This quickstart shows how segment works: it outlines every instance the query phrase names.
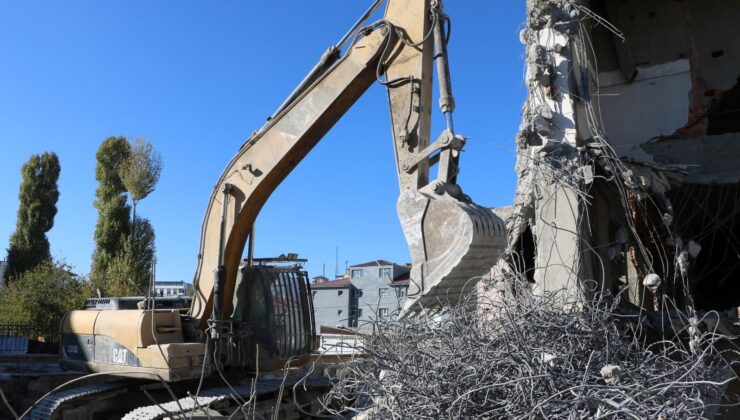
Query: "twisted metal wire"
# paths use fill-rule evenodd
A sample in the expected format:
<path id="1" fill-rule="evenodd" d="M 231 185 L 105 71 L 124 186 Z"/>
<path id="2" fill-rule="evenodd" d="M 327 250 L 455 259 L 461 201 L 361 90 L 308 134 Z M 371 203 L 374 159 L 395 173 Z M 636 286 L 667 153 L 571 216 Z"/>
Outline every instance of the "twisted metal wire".
<path id="1" fill-rule="evenodd" d="M 647 340 L 636 331 L 635 320 L 619 312 L 620 300 L 600 297 L 576 300 L 558 293 L 532 294 L 529 284 L 517 275 L 509 273 L 493 280 L 488 293 L 445 308 L 435 316 L 426 315 L 404 320 L 376 319 L 373 324 L 377 334 L 365 337 L 355 348 L 355 356 L 344 365 L 334 387 L 322 400 L 327 414 L 344 417 L 362 411 L 367 418 L 414 419 L 447 418 L 496 418 L 519 419 L 546 418 L 581 419 L 707 418 L 718 408 L 727 383 L 734 378 L 727 360 L 738 355 L 736 350 L 719 350 L 720 333 L 707 329 L 699 334 L 698 351 L 691 351 L 684 340 Z"/>

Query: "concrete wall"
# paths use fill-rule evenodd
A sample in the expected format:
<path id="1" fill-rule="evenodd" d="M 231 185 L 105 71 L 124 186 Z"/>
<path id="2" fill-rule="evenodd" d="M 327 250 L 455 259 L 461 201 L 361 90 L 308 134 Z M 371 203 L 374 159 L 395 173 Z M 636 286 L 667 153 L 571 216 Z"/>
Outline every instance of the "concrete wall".
<path id="1" fill-rule="evenodd" d="M 362 270 L 362 278 L 351 278 L 352 285 L 359 291 L 362 291 L 360 296 L 357 297 L 357 308 L 362 311 L 358 319 L 358 327 L 361 328 L 376 319 L 382 310 L 386 310 L 389 316 L 398 311 L 400 307 L 400 301 L 396 294 L 396 289 L 390 285 L 394 278 L 408 271 L 406 267 L 395 265 L 378 265 L 376 266 L 362 267 L 356 266 L 350 267 L 350 273 L 353 270 Z M 391 276 L 380 277 L 380 269 L 391 269 Z M 381 297 L 381 288 L 385 291 Z"/>
<path id="2" fill-rule="evenodd" d="M 320 325 L 335 327 L 339 325 L 349 327 L 350 325 L 349 319 L 351 310 L 350 298 L 352 287 L 348 286 L 338 288 L 312 288 L 315 319 L 316 328 L 318 332 Z"/>
<path id="3" fill-rule="evenodd" d="M 362 337 L 357 335 L 331 334 L 321 334 L 319 353 L 326 355 L 350 355 L 354 354 L 356 349 L 362 345 Z"/>
<path id="4" fill-rule="evenodd" d="M 624 35 L 623 42 L 599 25 L 593 28 L 591 37 L 596 55 L 590 58 L 591 72 L 598 72 L 597 82 L 591 88 L 600 95 L 592 101 L 603 123 L 608 140 L 620 156 L 648 163 L 654 162 L 639 146 L 659 136 L 666 138 L 698 138 L 706 135 L 707 115 L 716 104 L 719 97 L 738 83 L 740 74 L 740 2 L 725 0 L 651 0 L 623 0 L 619 2 L 591 0 L 590 6 L 620 29 Z M 626 77 L 630 74 L 636 76 L 632 81 Z"/>
<path id="5" fill-rule="evenodd" d="M 689 105 L 689 92 L 691 88 L 691 77 L 688 59 L 682 59 L 649 67 L 638 67 L 638 74 L 631 83 L 626 82 L 619 71 L 599 73 L 600 95 L 597 108 L 600 112 L 609 141 L 619 155 L 639 155 L 640 151 L 637 145 L 645 143 L 660 135 L 669 135 L 684 125 L 688 119 Z"/>
<path id="6" fill-rule="evenodd" d="M 517 186 L 514 215 L 508 224 L 511 244 L 519 243 L 525 230 L 533 232 L 535 252 L 530 256 L 535 290 L 545 291 L 565 289 L 574 291 L 585 281 L 599 280 L 606 273 L 615 274 L 609 265 L 626 258 L 630 267 L 654 260 L 648 255 L 601 255 L 600 245 L 608 246 L 627 217 L 655 204 L 645 203 L 646 191 L 657 194 L 661 212 L 670 215 L 673 209 L 661 197 L 677 183 L 727 183 L 737 179 L 735 138 L 740 130 L 740 14 L 740 1 L 722 0 L 577 0 L 615 26 L 608 28 L 594 21 L 584 9 L 567 0 L 529 1 L 527 27 L 522 33 L 526 54 L 528 96 L 523 109 L 523 120 L 517 140 Z M 597 214 L 608 214 L 616 206 L 622 217 L 612 217 L 610 224 L 598 225 L 604 243 L 595 243 L 589 220 Z M 656 184 L 633 164 L 638 163 L 669 177 Z M 596 184 L 604 178 L 611 183 L 603 192 L 610 199 L 592 200 Z M 627 242 L 641 243 L 640 234 L 634 233 Z M 640 245 L 640 253 L 650 253 L 647 247 Z M 594 207 L 597 201 L 605 208 Z"/>

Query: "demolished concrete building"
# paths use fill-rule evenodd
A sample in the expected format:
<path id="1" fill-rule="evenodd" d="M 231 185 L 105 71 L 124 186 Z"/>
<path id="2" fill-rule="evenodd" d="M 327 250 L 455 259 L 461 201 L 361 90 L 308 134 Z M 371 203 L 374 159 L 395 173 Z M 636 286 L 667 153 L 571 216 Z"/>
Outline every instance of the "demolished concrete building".
<path id="1" fill-rule="evenodd" d="M 517 188 L 513 215 L 508 221 L 512 261 L 539 292 L 564 289 L 573 294 L 598 290 L 621 294 L 634 306 L 649 310 L 659 310 L 665 295 L 679 308 L 726 310 L 740 305 L 740 223 L 740 146 L 740 2 L 729 0 L 528 0 L 527 26 L 520 35 L 526 46 L 526 84 L 528 91 L 517 141 Z"/>

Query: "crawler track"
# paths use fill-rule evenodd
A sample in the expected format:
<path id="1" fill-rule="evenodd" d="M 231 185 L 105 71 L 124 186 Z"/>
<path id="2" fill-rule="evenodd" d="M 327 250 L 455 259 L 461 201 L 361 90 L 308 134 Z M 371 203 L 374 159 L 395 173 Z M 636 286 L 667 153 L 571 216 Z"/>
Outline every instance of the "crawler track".
<path id="1" fill-rule="evenodd" d="M 236 401 L 235 392 L 242 401 L 248 400 L 253 393 L 252 385 L 245 385 L 231 388 L 212 388 L 201 392 L 196 401 L 195 396 L 182 398 L 178 400 L 165 403 L 137 408 L 124 416 L 122 420 L 155 420 L 180 415 L 181 408 L 186 413 L 199 409 L 212 408 L 216 404 L 230 400 Z M 263 380 L 257 383 L 254 392 L 257 396 L 271 393 L 279 390 L 281 386 L 292 387 L 297 381 L 291 379 L 283 384 L 282 379 L 272 379 L 270 380 Z M 325 387 L 330 383 L 326 378 L 311 378 L 304 383 L 308 389 Z"/>
<path id="2" fill-rule="evenodd" d="M 196 409 L 222 409 L 226 406 L 234 407 L 240 405 L 239 400 L 247 401 L 253 393 L 258 396 L 271 394 L 279 390 L 283 386 L 286 390 L 291 388 L 297 383 L 298 379 L 289 379 L 284 382 L 281 378 L 259 380 L 254 391 L 251 385 L 234 386 L 233 390 L 228 387 L 210 388 L 202 390 L 198 396 L 197 402 L 193 395 L 181 398 L 176 402 L 172 401 L 138 407 L 127 413 L 123 418 L 127 420 L 153 420 L 179 416 L 181 409 L 187 413 L 191 412 Z M 63 410 L 83 406 L 86 401 L 98 400 L 102 398 L 116 398 L 127 395 L 124 392 L 144 392 L 136 390 L 142 384 L 131 380 L 117 381 L 88 385 L 58 392 L 49 396 L 31 410 L 25 419 L 40 420 L 52 419 Z M 301 384 L 301 389 L 315 390 L 327 387 L 330 383 L 328 379 L 323 377 L 312 377 Z M 238 400 L 234 394 L 238 394 Z"/>
<path id="3" fill-rule="evenodd" d="M 44 420 L 51 419 L 56 411 L 65 405 L 70 404 L 85 399 L 97 397 L 132 385 L 132 381 L 118 381 L 112 382 L 102 383 L 84 386 L 62 391 L 51 395 L 45 399 L 30 412 L 26 418 L 34 420 Z"/>

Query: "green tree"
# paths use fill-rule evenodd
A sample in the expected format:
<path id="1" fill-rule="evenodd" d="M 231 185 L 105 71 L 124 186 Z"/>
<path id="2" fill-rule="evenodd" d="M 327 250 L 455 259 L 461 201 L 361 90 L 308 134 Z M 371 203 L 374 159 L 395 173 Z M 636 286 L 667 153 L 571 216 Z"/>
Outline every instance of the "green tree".
<path id="1" fill-rule="evenodd" d="M 22 180 L 19 190 L 19 205 L 15 231 L 10 238 L 8 252 L 8 267 L 6 275 L 9 280 L 25 272 L 50 259 L 50 248 L 46 234 L 53 226 L 55 216 L 57 212 L 56 204 L 59 197 L 57 183 L 61 169 L 57 154 L 48 152 L 38 155 L 32 155 L 22 168 Z"/>
<path id="2" fill-rule="evenodd" d="M 105 275 L 106 281 L 106 294 L 113 296 L 119 296 L 146 295 L 149 285 L 155 254 L 155 237 L 154 230 L 149 220 L 142 218 L 137 218 L 138 229 L 132 235 L 132 239 L 124 243 L 122 251 L 111 260 L 107 267 Z"/>
<path id="3" fill-rule="evenodd" d="M 93 256 L 92 279 L 94 285 L 107 295 L 118 296 L 141 295 L 146 293 L 153 264 L 155 251 L 155 241 L 154 229 L 149 221 L 136 215 L 138 203 L 153 191 L 160 177 L 162 166 L 161 158 L 149 142 L 138 140 L 132 143 L 124 137 L 110 137 L 103 142 L 97 152 L 97 161 L 96 178 L 99 182 L 95 204 L 99 214 L 95 232 L 96 249 Z M 127 205 L 126 192 L 131 200 L 132 206 Z"/>
<path id="4" fill-rule="evenodd" d="M 154 149 L 151 143 L 138 138 L 131 146 L 131 152 L 129 156 L 120 167 L 119 174 L 121 180 L 132 202 L 133 213 L 132 216 L 132 241 L 135 236 L 137 218 L 136 211 L 139 201 L 147 197 L 155 188 L 161 174 L 162 166 L 161 156 Z"/>
<path id="5" fill-rule="evenodd" d="M 50 259 L 41 263 L 34 268 L 22 274 L 4 290 L 0 294 L 0 323 L 10 323 L 26 325 L 36 328 L 43 329 L 57 328 L 65 313 L 73 309 L 82 309 L 86 298 L 91 295 L 90 285 L 71 271 L 70 267 L 65 264 Z"/>
<path id="6" fill-rule="evenodd" d="M 132 267 L 134 274 L 134 282 L 141 290 L 146 291 L 148 287 L 153 267 L 156 252 L 154 228 L 148 219 L 137 217 L 136 221 L 137 229 L 132 234 L 132 239 L 129 246 L 130 248 L 129 254 L 133 256 Z"/>
<path id="7" fill-rule="evenodd" d="M 124 195 L 126 191 L 120 176 L 120 168 L 127 160 L 131 154 L 131 147 L 126 137 L 109 137 L 101 143 L 96 154 L 97 163 L 96 168 L 96 178 L 99 183 L 94 204 L 98 212 L 98 218 L 95 229 L 94 237 L 96 246 L 93 255 L 91 278 L 93 284 L 101 289 L 106 291 L 106 275 L 109 263 L 121 253 L 130 231 L 130 208 Z"/>

